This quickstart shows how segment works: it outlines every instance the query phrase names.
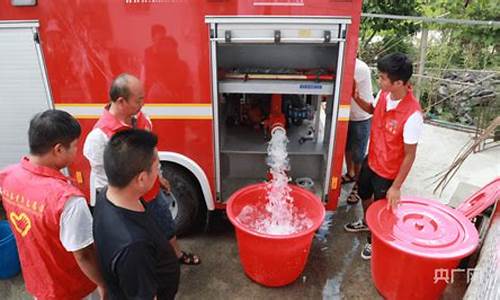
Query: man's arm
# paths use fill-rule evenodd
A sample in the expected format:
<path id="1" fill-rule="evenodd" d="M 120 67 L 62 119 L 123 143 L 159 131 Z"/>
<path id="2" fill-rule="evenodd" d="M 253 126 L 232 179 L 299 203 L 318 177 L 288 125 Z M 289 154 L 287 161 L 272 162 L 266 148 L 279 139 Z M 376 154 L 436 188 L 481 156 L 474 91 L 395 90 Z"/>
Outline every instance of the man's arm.
<path id="1" fill-rule="evenodd" d="M 107 177 L 105 173 L 104 166 L 103 156 L 105 147 L 107 145 L 108 139 L 106 135 L 99 129 L 93 129 L 88 135 L 85 141 L 83 148 L 83 154 L 89 162 L 91 169 L 91 173 L 89 181 L 90 185 L 90 202 L 91 206 L 95 206 L 96 194 L 96 189 L 107 185 Z"/>
<path id="2" fill-rule="evenodd" d="M 102 299 L 107 299 L 104 280 L 99 269 L 94 244 L 92 244 L 82 249 L 74 252 L 72 252 L 80 268 L 85 275 L 98 286 L 98 291 Z"/>
<path id="3" fill-rule="evenodd" d="M 87 159 L 91 165 L 91 167 L 99 166 L 103 166 L 103 155 L 105 147 L 107 143 L 107 138 L 105 134 L 101 130 L 97 129 L 93 129 L 87 136 L 83 146 L 83 154 Z"/>
<path id="4" fill-rule="evenodd" d="M 359 106 L 362 109 L 366 112 L 370 114 L 373 114 L 374 110 L 374 107 L 372 103 L 367 101 L 361 97 L 358 89 L 356 81 L 354 81 L 353 90 L 353 94 L 352 96 L 354 100 Z"/>
<path id="5" fill-rule="evenodd" d="M 102 300 L 106 298 L 105 284 L 98 267 L 95 248 L 93 243 L 94 241 L 92 233 L 92 218 L 86 200 L 82 197 L 76 196 L 69 199 L 65 204 L 60 219 L 60 240 L 66 251 L 73 253 L 76 261 L 83 273 L 98 286 L 98 290 Z"/>
<path id="6" fill-rule="evenodd" d="M 387 192 L 386 197 L 388 201 L 388 206 L 393 209 L 395 208 L 400 199 L 401 194 L 400 190 L 402 185 L 406 178 L 409 173 L 415 159 L 416 155 L 417 144 L 404 144 L 404 158 L 402 164 L 398 173 L 393 183 Z"/>
<path id="7" fill-rule="evenodd" d="M 388 191 L 386 195 L 388 202 L 388 206 L 395 208 L 400 199 L 400 189 L 410 170 L 415 159 L 417 146 L 419 140 L 423 129 L 423 118 L 421 112 L 415 112 L 409 117 L 404 126 L 403 134 L 404 148 L 404 158 L 399 171 L 391 187 Z"/>

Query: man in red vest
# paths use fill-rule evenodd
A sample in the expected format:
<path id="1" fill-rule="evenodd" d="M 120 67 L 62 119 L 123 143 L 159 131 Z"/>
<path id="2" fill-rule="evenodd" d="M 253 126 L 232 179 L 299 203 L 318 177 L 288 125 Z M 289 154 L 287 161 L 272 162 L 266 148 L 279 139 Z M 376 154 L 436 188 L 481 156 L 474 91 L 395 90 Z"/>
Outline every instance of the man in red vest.
<path id="1" fill-rule="evenodd" d="M 83 152 L 84 156 L 88 159 L 91 167 L 90 184 L 90 202 L 91 206 L 95 206 L 95 199 L 98 191 L 104 188 L 108 183 L 108 179 L 104 171 L 104 160 L 103 156 L 104 150 L 108 142 L 113 135 L 118 132 L 129 129 L 134 128 L 152 131 L 152 123 L 141 111 L 144 104 L 144 90 L 143 85 L 139 79 L 132 75 L 124 73 L 118 76 L 113 81 L 110 90 L 110 104 L 106 105 L 100 118 L 85 140 Z M 170 191 L 170 183 L 159 174 L 158 179 L 152 189 L 142 197 L 151 206 L 154 218 L 163 229 L 164 233 L 168 236 L 175 251 L 181 263 L 192 265 L 196 265 L 201 263 L 199 257 L 188 252 L 182 251 L 176 238 L 174 221 L 168 208 L 169 204 L 160 188 L 161 185 L 166 191 Z"/>
<path id="2" fill-rule="evenodd" d="M 37 115 L 31 120 L 28 133 L 29 139 L 30 155 L 22 158 L 20 163 L 0 171 L 0 197 L 15 236 L 27 291 L 37 299 L 94 299 L 99 293 L 102 299 L 105 295 L 104 282 L 99 271 L 95 253 L 92 231 L 92 218 L 83 194 L 59 171 L 72 163 L 76 155 L 78 139 L 81 133 L 81 128 L 77 121 L 66 112 L 57 110 L 48 110 Z"/>
<path id="3" fill-rule="evenodd" d="M 367 112 L 373 114 L 368 157 L 364 162 L 358 180 L 358 193 L 362 201 L 365 215 L 370 204 L 374 201 L 386 198 L 389 206 L 394 209 L 400 200 L 401 188 L 410 170 L 415 159 L 417 144 L 423 128 L 423 119 L 419 102 L 414 96 L 409 81 L 412 74 L 412 61 L 403 53 L 393 53 L 382 58 L 376 63 L 379 72 L 378 83 L 381 89 L 373 105 L 360 97 L 355 88 L 354 99 L 359 106 Z M 364 218 L 345 225 L 345 231 L 352 232 L 369 231 Z M 363 249 L 361 255 L 363 259 L 371 259 L 371 237 Z"/>

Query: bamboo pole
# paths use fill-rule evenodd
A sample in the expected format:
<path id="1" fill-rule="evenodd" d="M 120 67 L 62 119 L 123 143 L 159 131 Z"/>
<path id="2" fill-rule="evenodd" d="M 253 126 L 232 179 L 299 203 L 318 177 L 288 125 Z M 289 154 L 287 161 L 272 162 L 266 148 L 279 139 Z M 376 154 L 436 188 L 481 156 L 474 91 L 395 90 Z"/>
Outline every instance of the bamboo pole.
<path id="1" fill-rule="evenodd" d="M 474 151 L 478 146 L 492 135 L 498 126 L 500 126 L 500 116 L 497 116 L 490 124 L 482 133 L 479 137 L 471 139 L 470 141 L 466 143 L 458 153 L 448 169 L 446 169 L 434 175 L 435 181 L 432 183 L 437 183 L 433 191 L 434 194 L 440 189 L 440 196 L 445 188 L 453 178 L 464 162 Z"/>

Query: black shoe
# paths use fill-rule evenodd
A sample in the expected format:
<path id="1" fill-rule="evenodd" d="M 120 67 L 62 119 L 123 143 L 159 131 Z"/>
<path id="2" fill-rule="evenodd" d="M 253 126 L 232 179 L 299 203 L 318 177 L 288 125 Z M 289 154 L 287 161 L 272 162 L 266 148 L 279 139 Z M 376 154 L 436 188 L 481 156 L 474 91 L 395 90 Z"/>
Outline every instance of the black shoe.
<path id="1" fill-rule="evenodd" d="M 370 243 L 366 243 L 361 253 L 361 257 L 365 260 L 369 260 L 371 259 L 372 251 L 372 244 Z"/>
<path id="2" fill-rule="evenodd" d="M 361 219 L 344 225 L 344 229 L 348 232 L 358 232 L 369 231 L 369 229 L 365 223 Z"/>

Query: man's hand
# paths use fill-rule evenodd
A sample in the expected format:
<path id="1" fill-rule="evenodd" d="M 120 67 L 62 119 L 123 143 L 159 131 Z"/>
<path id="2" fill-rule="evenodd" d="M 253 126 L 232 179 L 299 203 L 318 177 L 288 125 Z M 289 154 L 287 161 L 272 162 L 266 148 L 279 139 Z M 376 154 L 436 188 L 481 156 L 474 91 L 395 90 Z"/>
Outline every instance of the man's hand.
<path id="1" fill-rule="evenodd" d="M 373 114 L 374 110 L 372 103 L 365 101 L 367 100 L 362 99 L 359 93 L 358 85 L 356 81 L 354 79 L 353 86 L 352 95 L 351 95 L 353 100 L 356 102 L 361 109 L 370 114 Z"/>
<path id="2" fill-rule="evenodd" d="M 98 286 L 97 290 L 101 300 L 107 300 L 108 298 L 107 290 L 102 286 Z"/>
<path id="3" fill-rule="evenodd" d="M 401 194 L 400 188 L 399 188 L 392 186 L 391 186 L 387 192 L 386 194 L 387 202 L 387 209 L 395 210 L 400 200 Z"/>
<path id="4" fill-rule="evenodd" d="M 170 193 L 171 191 L 171 186 L 168 180 L 166 179 L 161 175 L 159 175 L 159 181 L 162 188 L 166 190 L 166 191 Z"/>
<path id="5" fill-rule="evenodd" d="M 80 268 L 85 275 L 92 281 L 96 284 L 98 288 L 98 292 L 101 299 L 107 299 L 107 295 L 106 291 L 104 287 L 105 283 L 99 268 L 97 260 L 97 254 L 93 243 L 85 248 L 72 252 Z"/>
<path id="6" fill-rule="evenodd" d="M 404 158 L 399 171 L 391 186 L 386 194 L 387 202 L 388 200 L 387 208 L 395 209 L 400 201 L 401 193 L 401 187 L 407 176 L 415 159 L 416 154 L 417 144 L 408 144 L 404 143 Z"/>

